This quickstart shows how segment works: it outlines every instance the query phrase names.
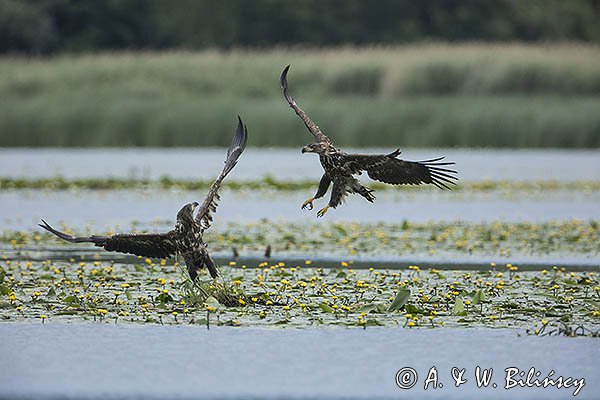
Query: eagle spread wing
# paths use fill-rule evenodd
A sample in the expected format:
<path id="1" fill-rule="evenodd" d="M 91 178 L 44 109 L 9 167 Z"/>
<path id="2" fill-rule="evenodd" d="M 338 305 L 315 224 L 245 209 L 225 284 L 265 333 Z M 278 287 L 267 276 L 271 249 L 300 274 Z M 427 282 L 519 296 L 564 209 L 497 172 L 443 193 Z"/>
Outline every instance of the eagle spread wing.
<path id="1" fill-rule="evenodd" d="M 41 227 L 62 239 L 73 243 L 90 242 L 109 251 L 132 254 L 145 257 L 156 258 L 168 258 L 175 254 L 177 250 L 174 235 L 174 231 L 162 234 L 118 234 L 110 236 L 100 236 L 94 235 L 87 237 L 80 237 L 72 236 L 57 230 L 50 226 L 46 221 L 42 219 L 42 224 L 38 224 Z"/>
<path id="2" fill-rule="evenodd" d="M 224 168 L 212 184 L 204 201 L 200 207 L 195 220 L 203 231 L 209 228 L 213 220 L 211 213 L 216 211 L 217 203 L 220 198 L 218 192 L 223 180 L 234 167 L 245 148 L 247 140 L 247 128 L 243 123 L 238 115 L 238 125 L 234 137 L 228 150 Z"/>
<path id="3" fill-rule="evenodd" d="M 331 144 L 333 143 L 308 116 L 297 104 L 293 98 L 289 95 L 288 91 L 287 74 L 290 68 L 290 65 L 287 65 L 283 71 L 280 77 L 280 86 L 282 90 L 284 97 L 290 106 L 300 118 L 308 129 L 311 132 L 318 142 L 323 142 Z"/>
<path id="4" fill-rule="evenodd" d="M 346 164 L 353 174 L 366 171 L 369 177 L 374 180 L 394 185 L 411 184 L 417 185 L 422 184 L 432 184 L 441 189 L 450 189 L 449 185 L 455 185 L 455 181 L 459 179 L 454 175 L 457 171 L 442 167 L 455 164 L 454 162 L 440 162 L 444 157 L 421 161 L 407 161 L 396 158 L 400 153 L 400 149 L 386 155 L 372 155 L 350 154 L 346 155 Z"/>

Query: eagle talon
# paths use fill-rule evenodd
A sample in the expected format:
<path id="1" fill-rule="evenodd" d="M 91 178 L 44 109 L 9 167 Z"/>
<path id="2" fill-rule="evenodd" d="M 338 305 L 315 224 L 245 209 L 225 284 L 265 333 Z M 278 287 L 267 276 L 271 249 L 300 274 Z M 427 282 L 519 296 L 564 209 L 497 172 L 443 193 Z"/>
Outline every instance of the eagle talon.
<path id="1" fill-rule="evenodd" d="M 313 204 L 314 198 L 309 198 L 303 203 L 301 209 L 305 209 L 308 208 L 308 210 L 312 210 L 313 208 Z"/>
<path id="2" fill-rule="evenodd" d="M 331 206 L 327 206 L 321 209 L 317 212 L 317 217 L 323 217 L 327 212 L 330 207 Z"/>

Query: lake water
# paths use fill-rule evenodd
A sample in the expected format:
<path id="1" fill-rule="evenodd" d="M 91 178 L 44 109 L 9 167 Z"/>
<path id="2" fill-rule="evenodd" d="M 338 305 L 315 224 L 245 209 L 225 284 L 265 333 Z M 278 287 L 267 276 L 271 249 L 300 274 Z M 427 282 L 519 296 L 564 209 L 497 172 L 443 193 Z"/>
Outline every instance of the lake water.
<path id="1" fill-rule="evenodd" d="M 533 367 L 541 380 L 553 371 L 552 378 L 567 377 L 586 380 L 576 399 L 597 399 L 600 388 L 597 372 L 600 365 L 600 348 L 593 338 L 529 337 L 516 330 L 474 329 L 410 329 L 395 328 L 341 329 L 260 329 L 221 327 L 208 330 L 202 327 L 105 324 L 48 324 L 0 323 L 0 348 L 5 364 L 0 377 L 0 398 L 25 399 L 141 399 L 176 399 L 245 398 L 268 399 L 284 398 L 301 399 L 410 399 L 414 398 L 473 399 L 572 399 L 576 388 L 506 387 L 507 368 L 515 367 L 526 373 Z M 397 372 L 403 368 L 413 368 L 418 382 L 411 389 L 400 389 L 395 382 Z M 475 379 L 476 367 L 494 370 L 488 387 L 478 388 Z M 424 389 L 424 382 L 434 366 L 441 387 Z M 463 377 L 468 381 L 456 388 L 451 373 L 453 367 L 465 370 Z"/>
<path id="2" fill-rule="evenodd" d="M 324 219 L 316 219 L 316 210 L 325 205 L 327 200 L 315 201 L 315 211 L 301 210 L 300 205 L 313 192 L 253 193 L 224 191 L 215 218 L 216 223 L 235 222 L 256 222 L 262 219 L 284 222 L 322 223 L 326 221 L 353 221 L 364 222 L 395 221 L 400 223 L 404 220 L 417 222 L 438 221 L 460 221 L 471 222 L 494 221 L 524 221 L 541 222 L 555 220 L 566 220 L 575 218 L 585 220 L 598 218 L 600 214 L 600 193 L 587 194 L 556 192 L 546 194 L 542 193 L 535 198 L 500 198 L 488 193 L 470 195 L 448 192 L 420 192 L 407 194 L 400 190 L 377 192 L 377 199 L 373 205 L 356 196 L 350 196 L 344 205 L 328 212 Z M 205 193 L 169 191 L 59 191 L 25 190 L 21 191 L 5 191 L 0 194 L 0 222 L 5 229 L 16 230 L 26 230 L 36 226 L 41 217 L 52 223 L 63 222 L 77 230 L 89 225 L 97 229 L 111 229 L 117 226 L 127 230 L 133 220 L 139 221 L 142 228 L 150 227 L 155 220 L 174 222 L 177 211 L 183 204 L 196 200 L 201 201 Z"/>
<path id="3" fill-rule="evenodd" d="M 209 179 L 217 174 L 224 160 L 226 150 L 197 148 L 191 149 L 157 149 L 139 148 L 117 149 L 54 149 L 0 149 L 0 177 L 47 177 L 62 176 L 66 178 L 113 177 L 141 177 L 153 179 L 167 175 L 174 178 L 187 179 Z M 403 149 L 402 157 L 407 160 L 422 160 L 444 156 L 451 161 L 455 161 L 460 179 L 465 181 L 494 180 L 546 180 L 553 179 L 563 181 L 586 180 L 600 180 L 600 150 L 517 150 L 457 149 Z M 231 174 L 232 179 L 257 179 L 270 175 L 276 178 L 293 180 L 313 179 L 317 182 L 322 172 L 316 154 L 301 154 L 300 149 L 275 149 L 247 148 L 237 167 Z M 355 151 L 365 153 L 387 153 L 394 149 L 361 149 Z"/>
<path id="4" fill-rule="evenodd" d="M 500 196 L 496 193 L 474 193 L 439 191 L 407 191 L 400 189 L 376 192 L 377 200 L 373 205 L 356 196 L 350 196 L 345 204 L 328 213 L 326 221 L 352 221 L 367 222 L 408 220 L 417 222 L 436 221 L 542 221 L 573 219 L 594 219 L 600 215 L 600 194 L 558 191 L 520 196 L 516 193 L 510 196 Z M 41 217 L 53 222 L 64 222 L 76 229 L 87 224 L 97 228 L 128 227 L 132 220 L 140 221 L 142 228 L 157 219 L 173 221 L 180 206 L 191 201 L 203 199 L 204 193 L 172 191 L 137 190 L 125 191 L 65 191 L 20 190 L 0 192 L 0 222 L 6 230 L 27 230 L 35 226 Z M 176 178 L 195 179 L 209 179 L 215 175 L 223 162 L 225 149 L 0 149 L 0 176 L 37 178 L 61 175 L 67 178 L 106 177 L 137 177 L 156 178 L 166 175 Z M 261 149 L 249 148 L 231 175 L 231 180 L 258 179 L 268 175 L 284 180 L 314 179 L 315 189 L 296 192 L 267 192 L 253 193 L 224 191 L 216 217 L 219 222 L 254 222 L 265 218 L 277 221 L 320 223 L 315 217 L 316 211 L 308 212 L 300 209 L 300 204 L 315 191 L 321 172 L 317 158 L 300 154 L 299 149 Z M 600 180 L 600 150 L 507 150 L 416 149 L 406 151 L 406 158 L 421 159 L 443 155 L 457 162 L 456 168 L 462 181 L 495 180 L 544 180 L 553 179 L 563 181 Z M 322 199 L 314 205 L 320 208 L 327 203 Z"/>
<path id="5" fill-rule="evenodd" d="M 600 382 L 597 378 L 600 356 L 596 338 L 527 337 L 522 330 L 496 329 L 300 329 L 265 329 L 218 327 L 208 330 L 195 326 L 132 325 L 105 323 L 70 324 L 56 323 L 51 319 L 46 323 L 0 323 L 0 351 L 5 362 L 0 378 L 0 398 L 34 399 L 249 398 L 381 399 L 385 398 L 504 399 L 571 399 L 575 388 L 504 388 L 505 368 L 516 367 L 525 372 L 534 367 L 542 379 L 554 371 L 553 377 L 585 378 L 585 385 L 576 399 L 596 399 L 600 390 Z M 327 223 L 333 221 L 386 222 L 416 221 L 534 221 L 597 219 L 600 214 L 600 193 L 558 191 L 508 195 L 493 192 L 379 191 L 374 205 L 355 196 L 322 219 L 316 219 L 314 212 L 300 210 L 300 203 L 314 191 L 303 192 L 268 192 L 252 193 L 224 190 L 214 223 L 259 221 L 264 218 L 277 222 Z M 171 225 L 181 204 L 202 199 L 205 193 L 149 190 L 89 191 L 10 190 L 0 192 L 0 230 L 36 230 L 40 217 L 52 223 L 64 222 L 75 230 L 87 228 L 128 230 L 134 220 L 139 222 L 138 228 L 158 229 Z M 209 179 L 215 175 L 223 162 L 225 149 L 93 149 L 0 149 L 0 177 L 123 177 Z M 430 150 L 405 150 L 406 159 L 423 159 L 443 155 L 456 162 L 463 181 L 494 180 L 600 180 L 600 151 Z M 316 156 L 300 154 L 299 149 L 249 149 L 231 175 L 232 180 L 259 179 L 268 174 L 284 180 L 314 179 L 316 185 L 321 172 Z M 412 367 L 418 374 L 418 383 L 411 389 L 400 389 L 395 382 L 396 372 L 404 367 Z M 476 367 L 493 368 L 493 381 L 498 387 L 478 388 L 474 377 Z M 424 379 L 435 365 L 442 388 L 423 390 Z M 456 388 L 451 377 L 452 367 L 464 368 L 468 382 Z M 599 267 L 597 254 L 572 261 Z M 454 259 L 465 264 L 482 260 Z"/>

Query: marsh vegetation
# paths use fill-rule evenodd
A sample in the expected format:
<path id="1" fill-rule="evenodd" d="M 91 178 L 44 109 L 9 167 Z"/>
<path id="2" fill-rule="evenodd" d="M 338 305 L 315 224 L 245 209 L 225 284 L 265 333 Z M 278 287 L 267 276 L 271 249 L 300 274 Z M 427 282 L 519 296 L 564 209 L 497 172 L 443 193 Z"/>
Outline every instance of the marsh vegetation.
<path id="1" fill-rule="evenodd" d="M 111 53 L 73 56 L 65 55 L 44 59 L 6 57 L 0 58 L 0 146 L 226 146 L 231 119 L 239 112 L 251 128 L 252 146 L 298 146 L 306 141 L 304 129 L 290 113 L 280 96 L 277 78 L 285 65 L 293 63 L 293 92 L 302 105 L 337 144 L 344 146 L 468 146 L 510 147 L 596 147 L 600 145 L 600 117 L 596 111 L 600 106 L 600 53 L 597 46 L 565 43 L 549 45 L 430 44 L 410 46 L 327 49 L 281 49 L 262 51 L 250 50 L 148 53 Z"/>

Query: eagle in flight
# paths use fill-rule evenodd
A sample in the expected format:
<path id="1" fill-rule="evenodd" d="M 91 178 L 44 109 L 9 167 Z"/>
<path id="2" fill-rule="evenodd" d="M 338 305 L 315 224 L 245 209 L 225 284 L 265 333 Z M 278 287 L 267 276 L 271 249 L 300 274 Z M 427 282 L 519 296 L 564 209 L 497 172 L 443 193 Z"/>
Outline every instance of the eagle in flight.
<path id="1" fill-rule="evenodd" d="M 316 194 L 302 203 L 302 209 L 312 209 L 314 200 L 325 196 L 330 185 L 333 184 L 331 195 L 328 205 L 317 212 L 317 217 L 322 217 L 331 208 L 335 208 L 343 202 L 345 197 L 349 193 L 357 193 L 370 202 L 374 202 L 373 190 L 361 184 L 353 175 L 360 175 L 364 170 L 371 179 L 393 185 L 416 184 L 432 184 L 441 189 L 450 189 L 450 185 L 455 185 L 456 178 L 456 171 L 444 167 L 455 164 L 454 162 L 441 162 L 444 157 L 421 161 L 407 161 L 397 158 L 400 153 L 399 149 L 388 154 L 378 155 L 350 154 L 337 149 L 332 142 L 297 104 L 288 92 L 287 74 L 291 65 L 287 65 L 280 76 L 280 84 L 284 97 L 290 106 L 300 118 L 317 141 L 302 148 L 302 153 L 310 152 L 318 154 L 324 173 L 321 178 Z"/>
<path id="2" fill-rule="evenodd" d="M 55 229 L 42 219 L 41 227 L 62 239 L 73 243 L 90 242 L 106 250 L 152 258 L 168 258 L 178 253 L 184 258 L 191 280 L 194 281 L 198 275 L 197 270 L 206 267 L 213 278 L 218 277 L 218 271 L 215 263 L 208 253 L 207 245 L 203 241 L 203 232 L 210 227 L 213 220 L 211 213 L 216 211 L 217 203 L 220 198 L 218 192 L 223 180 L 234 167 L 245 148 L 247 140 L 247 128 L 238 115 L 238 124 L 234 137 L 228 150 L 224 168 L 211 186 L 203 203 L 194 202 L 184 205 L 178 212 L 175 228 L 167 233 L 149 234 L 117 234 L 110 236 L 100 236 L 94 235 L 87 237 L 72 236 Z"/>

